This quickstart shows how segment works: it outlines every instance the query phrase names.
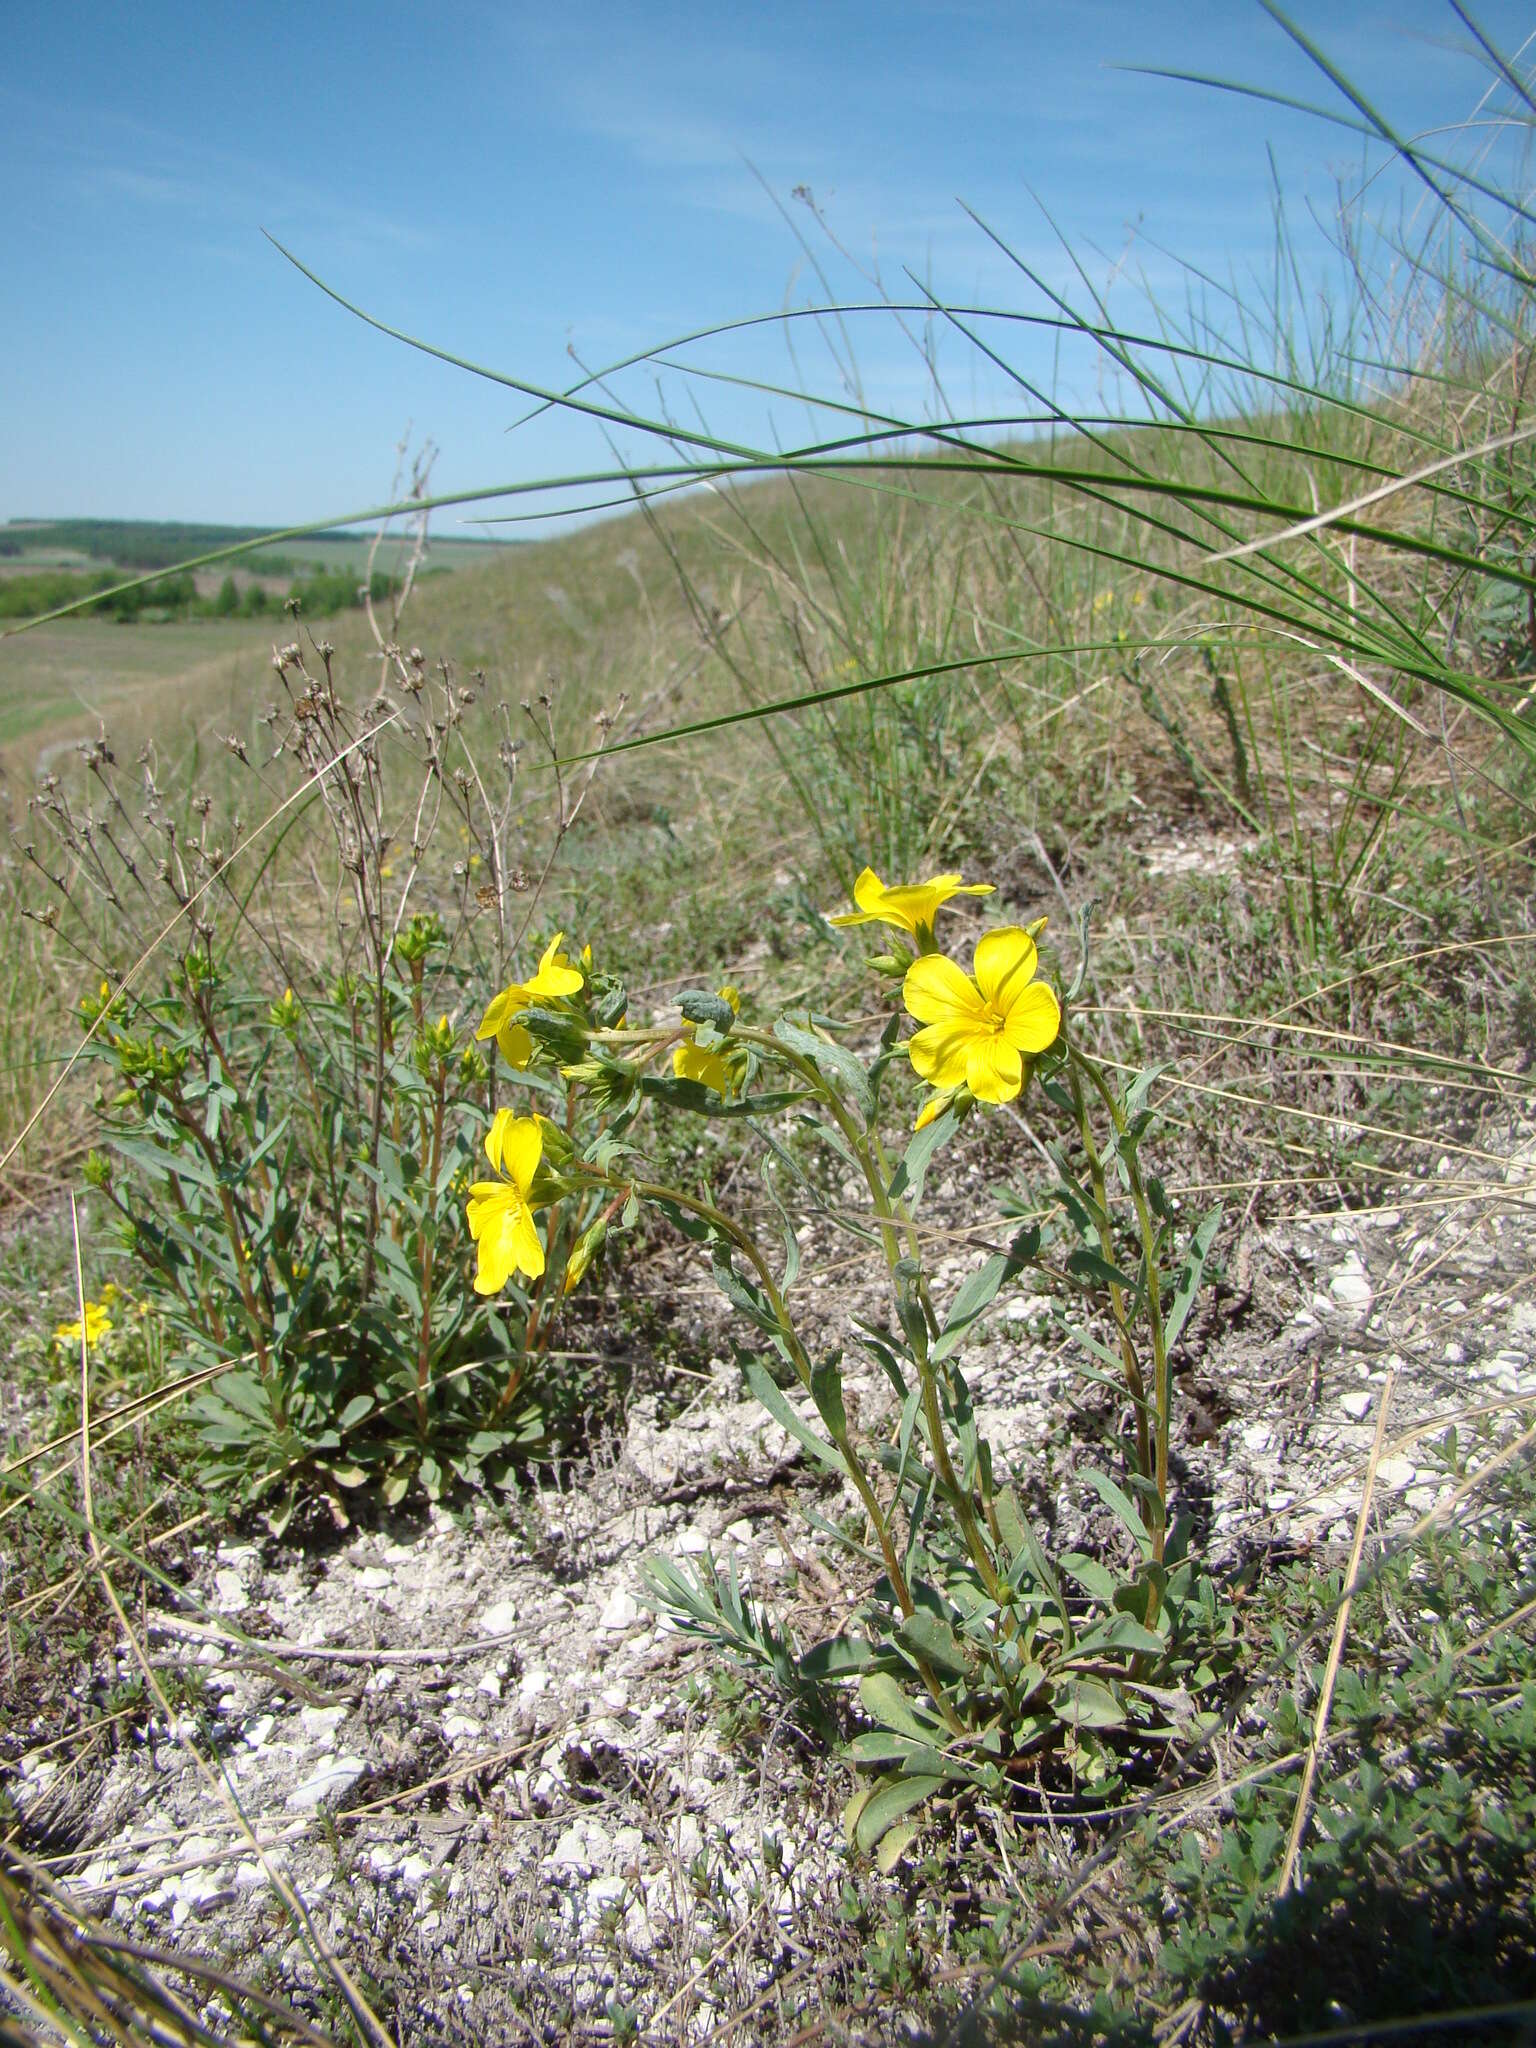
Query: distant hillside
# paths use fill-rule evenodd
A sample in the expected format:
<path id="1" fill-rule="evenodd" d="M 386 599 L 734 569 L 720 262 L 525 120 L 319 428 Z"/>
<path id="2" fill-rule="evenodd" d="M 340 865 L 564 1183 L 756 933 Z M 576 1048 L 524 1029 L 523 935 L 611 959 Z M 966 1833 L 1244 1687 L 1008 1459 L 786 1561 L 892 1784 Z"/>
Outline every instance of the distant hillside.
<path id="1" fill-rule="evenodd" d="M 167 522 L 72 519 L 41 521 L 17 519 L 0 528 L 0 556 L 53 550 L 81 554 L 126 568 L 147 571 L 168 568 L 198 555 L 260 538 L 269 529 Z M 337 530 L 309 538 L 334 541 L 357 538 Z"/>
<path id="2" fill-rule="evenodd" d="M 21 517 L 0 527 L 0 558 L 78 555 L 110 564 L 123 571 L 144 573 L 174 567 L 195 557 L 262 538 L 271 528 L 170 522 L 92 519 L 30 520 Z M 244 565 L 254 573 L 290 574 L 297 563 L 331 566 L 370 546 L 372 535 L 331 528 L 286 544 L 283 556 L 251 556 Z M 433 538 L 430 552 L 446 566 L 465 566 L 471 554 L 487 556 L 505 544 L 498 541 L 456 535 L 447 541 Z"/>

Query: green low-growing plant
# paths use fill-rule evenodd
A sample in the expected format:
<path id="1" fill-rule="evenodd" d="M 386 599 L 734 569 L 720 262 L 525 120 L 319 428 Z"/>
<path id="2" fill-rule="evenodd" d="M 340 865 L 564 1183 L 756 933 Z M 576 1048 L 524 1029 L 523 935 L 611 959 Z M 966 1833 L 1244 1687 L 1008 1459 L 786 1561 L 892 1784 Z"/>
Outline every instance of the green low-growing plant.
<path id="1" fill-rule="evenodd" d="M 597 1193 L 606 1206 L 572 1253 L 578 1275 L 606 1232 L 658 1210 L 708 1257 L 717 1283 L 753 1337 L 740 1356 L 751 1391 L 810 1459 L 851 1488 L 860 1509 L 853 1531 L 813 1516 L 817 1530 L 877 1575 L 854 1628 L 805 1649 L 709 1557 L 698 1570 L 655 1558 L 646 1569 L 651 1598 L 769 1677 L 825 1725 L 835 1712 L 830 1687 L 855 1676 L 868 1726 L 849 1747 L 866 1780 L 847 1816 L 855 1844 L 898 1854 L 925 1799 L 972 1788 L 998 1796 L 1013 1777 L 1054 1755 L 1086 1790 L 1111 1790 L 1124 1746 L 1188 1734 L 1230 1648 L 1231 1622 L 1188 1548 L 1189 1523 L 1170 1517 L 1171 1352 L 1188 1317 L 1220 1219 L 1216 1210 L 1183 1233 L 1145 1157 L 1156 1070 L 1113 1076 L 1077 1037 L 1066 1006 L 1036 974 L 1038 925 L 989 928 L 976 943 L 972 975 L 936 947 L 935 918 L 952 897 L 992 893 L 955 875 L 889 889 L 866 869 L 845 924 L 881 923 L 905 943 L 869 963 L 903 998 L 868 1052 L 816 1012 L 748 1022 L 735 989 L 683 994 L 676 1023 L 626 1027 L 622 990 L 606 990 L 607 1023 L 573 992 L 519 1014 L 525 1038 L 511 1050 L 527 1072 L 559 1072 L 568 1108 L 552 1154 L 546 1120 L 500 1111 L 486 1144 L 500 1178 L 472 1188 L 469 1213 L 485 1287 L 543 1268 L 534 1214 L 543 1202 Z M 1034 1272 L 1078 1294 L 1084 1307 L 1067 1325 L 1129 1408 L 1119 1470 L 1084 1475 L 1122 1531 L 1124 1560 L 1047 1552 L 979 1427 L 960 1358 L 1000 1294 Z M 920 1212 L 932 1162 L 978 1108 L 1010 1105 L 1033 1086 L 1058 1134 L 1040 1149 L 1052 1179 L 1034 1217 L 984 1253 L 950 1300 L 937 1297 Z M 850 1420 L 842 1354 L 814 1348 L 796 1311 L 803 1250 L 790 1209 L 795 1189 L 822 1220 L 881 1250 L 890 1290 L 890 1317 L 854 1324 L 855 1340 L 891 1383 L 896 1425 L 873 1437 Z M 745 1123 L 761 1145 L 774 1237 L 709 1190 L 653 1179 L 641 1148 L 643 1107 Z M 915 1128 L 897 1149 L 887 1143 L 910 1070 L 930 1086 Z M 856 1212 L 822 1186 L 828 1170 L 864 1191 Z M 603 1127 L 595 1145 L 570 1139 L 595 1100 Z M 903 1013 L 921 1027 L 903 1042 Z"/>
<path id="2" fill-rule="evenodd" d="M 504 1486 L 549 1432 L 549 1404 L 539 1378 L 555 1329 L 543 1282 L 531 1277 L 497 1304 L 474 1292 L 463 1204 L 477 1133 L 495 1110 L 493 1069 L 460 1020 L 487 967 L 522 949 L 506 911 L 527 882 L 504 857 L 518 747 L 502 745 L 494 799 L 475 757 L 448 766 L 472 692 L 429 682 L 420 653 L 386 655 L 395 692 L 354 711 L 334 687 L 330 648 L 312 641 L 279 649 L 273 661 L 289 702 L 268 720 L 276 741 L 267 764 L 232 737 L 229 752 L 255 774 L 282 759 L 317 802 L 334 840 L 333 934 L 318 961 L 304 942 L 305 890 L 274 885 L 273 852 L 236 863 L 245 839 L 238 813 L 219 824 L 211 795 L 193 797 L 191 829 L 176 818 L 147 771 L 136 819 L 105 740 L 85 748 L 93 800 L 74 798 L 52 777 L 33 805 L 53 844 L 26 852 L 52 896 L 32 917 L 106 972 L 81 1007 L 84 1047 L 101 1074 L 87 1178 L 115 1211 L 122 1239 L 204 1442 L 203 1481 L 284 1527 L 301 1499 L 321 1492 L 344 1523 L 347 1495 L 368 1487 L 392 1505 L 414 1489 L 435 1500 L 453 1485 Z M 550 1208 L 544 1242 L 556 1275 L 601 1201 L 596 1192 Z M 533 1002 L 548 985 L 581 985 L 555 938 L 537 971 L 502 1002 Z M 136 980 L 155 947 L 154 907 L 174 903 L 172 963 L 155 985 Z M 455 820 L 462 858 L 433 853 L 434 827 Z M 393 724 L 418 741 L 386 756 L 382 738 Z M 402 798 L 396 785 L 403 764 L 421 778 Z"/>

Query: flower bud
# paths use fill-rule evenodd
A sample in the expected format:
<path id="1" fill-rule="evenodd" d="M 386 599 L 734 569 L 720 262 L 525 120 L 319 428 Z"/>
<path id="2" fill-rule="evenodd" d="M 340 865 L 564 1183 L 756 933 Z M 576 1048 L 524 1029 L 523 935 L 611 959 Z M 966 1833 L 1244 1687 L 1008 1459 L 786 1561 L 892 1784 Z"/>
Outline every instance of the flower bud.
<path id="1" fill-rule="evenodd" d="M 569 1295 L 582 1280 L 605 1241 L 608 1229 L 607 1219 L 599 1217 L 578 1239 L 570 1255 L 562 1283 L 562 1293 Z"/>
<path id="2" fill-rule="evenodd" d="M 272 1026 L 290 1036 L 294 1036 L 297 1032 L 301 1018 L 301 1009 L 292 989 L 287 987 L 280 1001 L 273 1004 L 268 1011 L 268 1020 Z"/>

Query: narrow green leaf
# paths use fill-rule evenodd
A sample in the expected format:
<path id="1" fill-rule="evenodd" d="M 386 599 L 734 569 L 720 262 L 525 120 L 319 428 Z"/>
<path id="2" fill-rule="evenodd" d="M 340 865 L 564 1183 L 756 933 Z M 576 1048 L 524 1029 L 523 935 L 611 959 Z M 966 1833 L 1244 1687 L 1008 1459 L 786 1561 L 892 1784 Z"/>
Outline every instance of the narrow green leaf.
<path id="1" fill-rule="evenodd" d="M 920 1711 L 909 1698 L 895 1677 L 888 1672 L 876 1670 L 864 1673 L 859 1682 L 860 1701 L 866 1713 L 884 1727 L 920 1743 L 930 1743 L 942 1735 L 942 1725 L 934 1715 Z"/>
<path id="2" fill-rule="evenodd" d="M 1186 1323 L 1201 1283 L 1207 1258 L 1219 1230 L 1223 1214 L 1222 1205 L 1218 1204 L 1201 1219 L 1190 1239 L 1172 1298 L 1166 1311 L 1164 1333 L 1166 1346 L 1170 1351 L 1178 1340 Z"/>
<path id="3" fill-rule="evenodd" d="M 952 1105 L 913 1136 L 902 1159 L 895 1167 L 887 1193 L 892 1202 L 904 1201 L 911 1210 L 921 1203 L 926 1172 L 936 1152 L 953 1136 L 961 1121 L 959 1113 Z"/>
<path id="4" fill-rule="evenodd" d="M 1125 1709 L 1108 1686 L 1088 1677 L 1072 1677 L 1057 1681 L 1052 1688 L 1052 1706 L 1059 1719 L 1075 1728 L 1106 1729 L 1122 1726 L 1127 1718 Z"/>
<path id="5" fill-rule="evenodd" d="M 841 1476 L 845 1474 L 844 1464 L 836 1449 L 816 1434 L 795 1411 L 759 1359 L 749 1358 L 742 1369 L 754 1395 L 774 1420 L 821 1463 Z"/>
<path id="6" fill-rule="evenodd" d="M 784 1045 L 812 1062 L 826 1079 L 838 1085 L 857 1109 L 866 1129 L 874 1116 L 874 1100 L 867 1073 L 862 1063 L 851 1050 L 785 1017 L 780 1017 L 774 1025 L 774 1036 Z"/>
<path id="7" fill-rule="evenodd" d="M 1140 1514 L 1128 1495 L 1109 1475 L 1095 1468 L 1087 1468 L 1082 1475 L 1130 1533 L 1144 1556 L 1150 1558 L 1152 1551 L 1152 1539 Z"/>
<path id="8" fill-rule="evenodd" d="M 1129 1292 L 1134 1289 L 1135 1282 L 1116 1266 L 1084 1245 L 1072 1251 L 1065 1260 L 1067 1270 L 1080 1280 L 1090 1281 L 1101 1286 L 1117 1286 Z"/>
<path id="9" fill-rule="evenodd" d="M 890 1876 L 913 1841 L 920 1832 L 920 1823 L 910 1820 L 899 1823 L 888 1830 L 880 1842 L 876 1856 L 877 1866 L 883 1875 Z"/>
<path id="10" fill-rule="evenodd" d="M 818 1412 L 834 1440 L 841 1441 L 847 1436 L 847 1426 L 843 1397 L 840 1355 L 834 1355 L 812 1367 L 811 1395 Z"/>
<path id="11" fill-rule="evenodd" d="M 912 1654 L 925 1660 L 941 1673 L 952 1677 L 963 1678 L 970 1674 L 971 1665 L 955 1632 L 948 1622 L 923 1609 L 918 1609 L 914 1614 L 904 1619 L 896 1631 L 896 1640 Z"/>
<path id="12" fill-rule="evenodd" d="M 963 1342 L 974 1324 L 988 1309 L 1002 1287 L 1010 1282 L 1038 1256 L 1041 1235 L 1038 1227 L 1030 1224 L 1015 1234 L 1006 1253 L 995 1253 L 962 1284 L 947 1314 L 940 1334 L 930 1352 L 935 1363 L 944 1360 Z"/>
<path id="13" fill-rule="evenodd" d="M 867 1855 L 893 1825 L 942 1789 L 945 1780 L 940 1776 L 919 1775 L 910 1777 L 903 1776 L 882 1784 L 862 1807 L 853 1832 L 854 1846 Z"/>
<path id="14" fill-rule="evenodd" d="M 837 1635 L 826 1639 L 807 1650 L 799 1660 L 799 1672 L 808 1681 L 830 1681 L 863 1673 L 869 1669 L 874 1655 L 874 1648 L 866 1639 L 844 1635 Z"/>

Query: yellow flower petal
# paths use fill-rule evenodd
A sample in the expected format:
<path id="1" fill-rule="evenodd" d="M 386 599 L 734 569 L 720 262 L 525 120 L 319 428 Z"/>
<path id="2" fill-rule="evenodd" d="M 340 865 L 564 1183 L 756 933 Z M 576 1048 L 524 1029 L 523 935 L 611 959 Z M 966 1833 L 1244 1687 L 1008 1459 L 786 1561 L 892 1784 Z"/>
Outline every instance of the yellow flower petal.
<path id="1" fill-rule="evenodd" d="M 676 1047 L 673 1057 L 673 1071 L 678 1078 L 695 1081 L 723 1096 L 731 1093 L 731 1074 L 725 1059 L 718 1051 L 706 1050 L 691 1042 Z"/>
<path id="2" fill-rule="evenodd" d="M 914 1069 L 921 1078 L 938 1088 L 952 1088 L 966 1082 L 968 1067 L 968 1049 L 976 1035 L 974 1029 L 950 1021 L 925 1026 L 908 1041 L 908 1052 Z"/>
<path id="3" fill-rule="evenodd" d="M 537 1279 L 544 1271 L 545 1254 L 530 1210 L 517 1188 L 504 1182 L 476 1184 L 471 1190 L 466 1214 L 471 1234 L 478 1247 L 477 1270 L 474 1283 L 477 1292 L 490 1295 L 503 1289 L 515 1270 Z"/>
<path id="4" fill-rule="evenodd" d="M 484 1139 L 484 1148 L 493 1170 L 500 1173 L 502 1169 L 502 1151 L 507 1127 L 514 1119 L 514 1112 L 509 1108 L 504 1107 L 497 1111 Z"/>
<path id="5" fill-rule="evenodd" d="M 567 996 L 578 992 L 584 985 L 584 977 L 561 951 L 564 933 L 560 932 L 554 936 L 541 958 L 537 971 L 524 987 L 524 994 L 531 999 L 544 999 Z"/>
<path id="6" fill-rule="evenodd" d="M 498 1047 L 510 1065 L 518 1071 L 523 1071 L 530 1065 L 534 1054 L 534 1042 L 527 1028 L 519 1022 L 512 1020 L 503 1023 L 496 1035 Z"/>
<path id="7" fill-rule="evenodd" d="M 1054 1043 L 1060 1031 L 1061 1013 L 1058 999 L 1047 984 L 1031 983 L 1013 1004 L 1004 1022 L 1003 1034 L 1007 1043 L 1021 1053 L 1032 1055 L 1045 1051 Z"/>
<path id="8" fill-rule="evenodd" d="M 920 1023 L 935 1024 L 960 1018 L 975 1019 L 981 1016 L 985 1007 L 976 986 L 957 964 L 943 954 L 930 954 L 917 958 L 906 971 L 903 984 L 903 995 L 906 1008 Z"/>
<path id="9" fill-rule="evenodd" d="M 977 1100 L 997 1103 L 1012 1100 L 1020 1093 L 1022 1085 L 1022 1062 L 1019 1052 L 999 1036 L 977 1034 L 969 1043 L 966 1056 L 966 1083 Z"/>
<path id="10" fill-rule="evenodd" d="M 497 1036 L 509 1018 L 526 1005 L 521 999 L 523 992 L 517 985 L 512 985 L 497 995 L 488 1007 L 475 1034 L 477 1041 Z"/>
<path id="11" fill-rule="evenodd" d="M 921 928 L 931 933 L 939 907 L 957 895 L 979 896 L 993 893 L 993 884 L 965 884 L 959 873 L 946 873 L 923 883 L 889 886 L 882 884 L 871 868 L 866 867 L 856 880 L 853 891 L 858 911 L 831 916 L 828 921 L 836 926 L 850 926 L 879 921 L 905 930 L 915 937 Z"/>
<path id="12" fill-rule="evenodd" d="M 975 980 L 984 998 L 999 1012 L 1005 1014 L 1034 976 L 1037 963 L 1036 946 L 1028 932 L 1018 927 L 1001 927 L 985 932 L 976 945 L 974 956 Z"/>
<path id="13" fill-rule="evenodd" d="M 508 1124 L 503 1138 L 501 1170 L 507 1174 L 521 1195 L 525 1196 L 540 1162 L 543 1148 L 543 1136 L 537 1118 L 514 1119 Z"/>

